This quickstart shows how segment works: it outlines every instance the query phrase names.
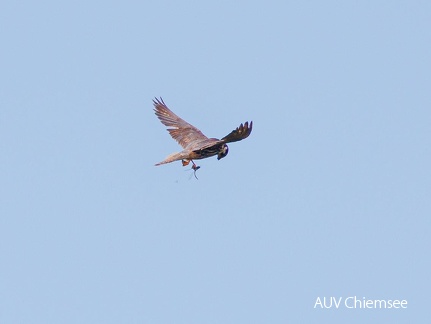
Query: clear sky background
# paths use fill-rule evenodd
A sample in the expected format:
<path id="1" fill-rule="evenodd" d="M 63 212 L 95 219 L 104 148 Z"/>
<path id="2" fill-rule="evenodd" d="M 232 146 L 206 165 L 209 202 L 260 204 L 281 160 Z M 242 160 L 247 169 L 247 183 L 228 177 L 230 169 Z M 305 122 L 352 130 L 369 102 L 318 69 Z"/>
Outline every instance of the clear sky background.
<path id="1" fill-rule="evenodd" d="M 431 110 L 431 3 L 427 1 L 219 1 L 1 1 L 0 10 L 0 323 L 418 323 L 430 318 Z M 201 129 L 207 136 L 221 138 L 247 119 L 254 122 L 253 134 L 244 141 L 231 144 L 229 155 L 218 162 L 215 157 L 199 161 L 198 181 L 180 162 L 157 167 L 153 165 L 180 148 L 153 113 L 152 98 L 160 95 L 175 113 Z M 317 297 L 353 297 L 372 299 L 407 299 L 408 309 L 313 309 Z"/>

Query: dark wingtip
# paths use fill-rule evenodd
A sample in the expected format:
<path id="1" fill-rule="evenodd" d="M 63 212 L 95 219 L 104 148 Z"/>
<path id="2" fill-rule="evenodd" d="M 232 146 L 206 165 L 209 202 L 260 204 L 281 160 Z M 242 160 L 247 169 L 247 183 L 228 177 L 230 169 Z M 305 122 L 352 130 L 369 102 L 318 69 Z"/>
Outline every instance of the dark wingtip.
<path id="1" fill-rule="evenodd" d="M 253 121 L 250 121 L 250 124 L 247 120 L 244 124 L 244 126 L 242 123 L 240 127 L 241 131 L 245 130 L 247 134 L 246 138 L 247 137 L 251 134 L 251 133 L 253 125 Z"/>
<path id="2" fill-rule="evenodd" d="M 161 96 L 159 101 L 159 98 L 155 97 L 153 100 L 154 107 L 155 106 L 156 106 L 160 104 L 162 105 L 166 105 L 163 100 Z"/>

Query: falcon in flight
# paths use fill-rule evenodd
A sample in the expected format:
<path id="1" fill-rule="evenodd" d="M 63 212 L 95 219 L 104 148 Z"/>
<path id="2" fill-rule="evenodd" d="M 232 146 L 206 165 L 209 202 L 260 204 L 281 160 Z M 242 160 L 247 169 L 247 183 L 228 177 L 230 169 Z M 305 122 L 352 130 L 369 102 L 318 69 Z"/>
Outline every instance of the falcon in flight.
<path id="1" fill-rule="evenodd" d="M 183 167 L 192 162 L 192 169 L 196 172 L 200 167 L 195 164 L 192 160 L 202 159 L 217 155 L 218 160 L 225 157 L 228 153 L 228 148 L 227 143 L 239 141 L 248 137 L 252 130 L 252 120 L 250 123 L 246 122 L 221 139 L 211 138 L 206 137 L 200 130 L 182 119 L 172 112 L 166 105 L 162 98 L 153 100 L 155 113 L 162 123 L 168 127 L 169 134 L 182 146 L 183 151 L 169 155 L 166 159 L 156 164 L 156 166 L 180 160 L 182 161 Z"/>

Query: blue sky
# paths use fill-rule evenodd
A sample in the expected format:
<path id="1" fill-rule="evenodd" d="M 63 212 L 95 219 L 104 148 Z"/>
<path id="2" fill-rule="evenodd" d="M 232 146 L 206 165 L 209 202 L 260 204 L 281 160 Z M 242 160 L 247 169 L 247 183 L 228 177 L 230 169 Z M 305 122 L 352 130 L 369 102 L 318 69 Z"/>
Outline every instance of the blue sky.
<path id="1" fill-rule="evenodd" d="M 425 1 L 234 1 L 159 1 L 151 3 L 138 1 L 107 2 L 3 1 L 0 7 L 0 182 L 0 323 L 16 323 L 344 323 L 413 323 L 429 317 L 431 153 L 431 4 Z M 180 148 L 153 114 L 152 98 L 160 95 L 172 110 L 211 137 L 221 138 L 244 121 L 253 120 L 254 128 L 250 138 L 230 145 L 229 156 L 219 161 L 215 158 L 199 161 L 198 181 L 180 162 L 158 167 L 153 165 Z M 408 309 L 314 309 L 316 297 L 348 297 L 408 300 Z"/>

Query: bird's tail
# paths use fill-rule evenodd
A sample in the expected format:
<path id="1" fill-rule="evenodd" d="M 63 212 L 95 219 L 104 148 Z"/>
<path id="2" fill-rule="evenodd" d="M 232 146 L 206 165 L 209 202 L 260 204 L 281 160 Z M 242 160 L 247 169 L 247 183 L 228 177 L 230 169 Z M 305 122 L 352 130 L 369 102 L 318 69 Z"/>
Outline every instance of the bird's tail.
<path id="1" fill-rule="evenodd" d="M 175 161 L 182 160 L 187 158 L 187 155 L 182 152 L 178 152 L 180 153 L 174 153 L 170 155 L 164 160 L 154 165 L 157 166 L 164 164 L 170 163 Z"/>

